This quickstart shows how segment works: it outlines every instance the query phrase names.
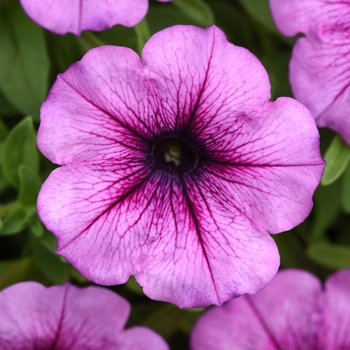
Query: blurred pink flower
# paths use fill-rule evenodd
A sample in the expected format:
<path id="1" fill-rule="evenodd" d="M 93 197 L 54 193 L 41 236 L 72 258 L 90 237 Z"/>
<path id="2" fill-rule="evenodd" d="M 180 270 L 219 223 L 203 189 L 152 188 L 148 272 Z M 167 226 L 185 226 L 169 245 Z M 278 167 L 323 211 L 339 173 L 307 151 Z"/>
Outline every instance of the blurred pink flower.
<path id="1" fill-rule="evenodd" d="M 43 224 L 58 237 L 58 251 L 88 278 L 98 283 L 107 285 L 125 283 L 131 275 L 135 275 L 145 294 L 154 299 L 168 301 L 183 307 L 196 307 L 219 304 L 245 293 L 256 293 L 274 277 L 279 265 L 279 256 L 275 243 L 267 232 L 276 233 L 290 229 L 304 220 L 312 209 L 312 195 L 322 176 L 324 165 L 319 149 L 319 135 L 314 121 L 308 110 L 294 99 L 282 98 L 270 103 L 270 85 L 266 71 L 256 57 L 245 49 L 230 44 L 221 30 L 214 26 L 204 29 L 191 26 L 175 26 L 156 33 L 145 46 L 141 61 L 137 54 L 128 48 L 107 46 L 94 49 L 58 77 L 41 109 L 41 123 L 38 135 L 38 146 L 45 156 L 61 167 L 53 171 L 41 189 L 38 200 L 38 211 Z"/>
<path id="2" fill-rule="evenodd" d="M 35 282 L 22 282 L 4 289 L 0 293 L 0 350 L 58 349 L 63 350 L 114 350 L 118 349 L 129 350 L 165 350 L 169 349 L 165 341 L 156 333 L 145 327 L 133 327 L 127 330 L 123 329 L 130 312 L 130 305 L 126 300 L 110 290 L 95 286 L 82 289 L 76 287 L 68 283 L 47 288 Z"/>
<path id="3" fill-rule="evenodd" d="M 41 26 L 55 33 L 60 34 L 72 33 L 79 36 L 83 30 L 102 31 L 108 29 L 117 24 L 120 24 L 128 27 L 132 27 L 141 21 L 146 15 L 148 8 L 148 0 L 20 0 L 23 9 L 32 20 Z M 161 2 L 167 2 L 172 0 L 157 0 Z"/>
<path id="4" fill-rule="evenodd" d="M 251 296 L 246 296 L 230 301 L 222 307 L 215 307 L 204 314 L 194 327 L 191 336 L 191 350 L 197 350 L 303 350 L 345 350 L 350 349 L 350 270 L 342 270 L 330 276 L 327 280 L 323 289 L 321 283 L 314 275 L 302 270 L 289 269 L 280 271 L 267 287 L 256 294 Z"/>
<path id="5" fill-rule="evenodd" d="M 317 125 L 321 127 L 328 127 L 341 135 L 348 144 L 350 144 L 350 19 L 350 0 L 270 0 L 270 5 L 277 27 L 284 35 L 291 36 L 301 32 L 306 36 L 299 39 L 295 45 L 290 63 L 290 81 L 295 98 L 308 107 L 316 120 Z"/>

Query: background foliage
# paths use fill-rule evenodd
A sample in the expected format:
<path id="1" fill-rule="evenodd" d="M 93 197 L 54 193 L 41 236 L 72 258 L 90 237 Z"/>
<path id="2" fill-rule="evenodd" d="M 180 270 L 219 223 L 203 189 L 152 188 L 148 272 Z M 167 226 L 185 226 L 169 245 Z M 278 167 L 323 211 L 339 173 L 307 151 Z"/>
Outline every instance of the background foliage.
<path id="1" fill-rule="evenodd" d="M 19 281 L 34 280 L 47 285 L 63 283 L 68 280 L 77 285 L 83 286 L 91 284 L 61 257 L 54 254 L 56 247 L 56 239 L 41 223 L 37 215 L 35 205 L 38 192 L 42 183 L 55 167 L 39 153 L 36 144 L 36 133 L 39 123 L 39 110 L 57 74 L 66 70 L 69 65 L 78 60 L 91 48 L 104 44 L 128 46 L 140 53 L 144 44 L 153 33 L 175 24 L 190 24 L 205 27 L 214 23 L 225 31 L 229 41 L 249 49 L 261 60 L 269 74 L 272 86 L 272 99 L 282 96 L 292 96 L 288 78 L 288 64 L 295 38 L 285 38 L 277 30 L 272 19 L 267 0 L 175 0 L 171 3 L 150 2 L 150 8 L 146 18 L 134 28 L 118 26 L 101 33 L 84 32 L 80 38 L 71 35 L 59 36 L 44 30 L 31 21 L 23 11 L 17 0 L 0 0 L 0 227 L 0 290 Z M 309 270 L 323 279 L 335 269 L 350 268 L 350 149 L 339 136 L 328 130 L 320 130 L 322 153 L 328 162 L 321 186 L 317 190 L 314 197 L 314 209 L 306 221 L 291 231 L 274 236 L 281 255 L 281 268 L 294 267 Z M 132 313 L 128 325 L 140 324 L 153 328 L 168 341 L 172 349 L 188 349 L 188 336 L 194 323 L 204 310 L 181 310 L 171 304 L 153 301 L 143 295 L 141 288 L 132 277 L 125 286 L 110 287 L 127 298 L 132 304 Z"/>

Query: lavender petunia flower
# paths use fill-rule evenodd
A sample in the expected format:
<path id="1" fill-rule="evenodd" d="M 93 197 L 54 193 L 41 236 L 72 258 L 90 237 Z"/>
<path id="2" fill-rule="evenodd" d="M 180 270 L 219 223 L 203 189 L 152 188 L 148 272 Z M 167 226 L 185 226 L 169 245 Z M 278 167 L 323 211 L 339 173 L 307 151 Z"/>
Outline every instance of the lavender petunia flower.
<path id="1" fill-rule="evenodd" d="M 83 30 L 102 31 L 108 29 L 117 24 L 120 24 L 128 27 L 132 27 L 141 21 L 146 15 L 148 8 L 148 0 L 20 0 L 21 5 L 29 17 L 39 25 L 55 33 L 60 34 L 72 33 L 79 36 Z M 167 2 L 172 0 L 157 0 L 161 2 Z"/>
<path id="2" fill-rule="evenodd" d="M 145 327 L 134 327 L 127 330 L 123 329 L 130 312 L 130 305 L 126 300 L 108 289 L 93 286 L 82 289 L 76 287 L 68 283 L 58 286 L 54 286 L 47 288 L 35 282 L 22 282 L 7 288 L 0 292 L 0 350 L 29 350 L 34 349 L 87 350 L 165 350 L 169 349 L 165 341 L 156 333 Z"/>
<path id="3" fill-rule="evenodd" d="M 289 269 L 280 271 L 267 287 L 256 294 L 251 296 L 246 296 L 230 301 L 222 307 L 215 307 L 203 315 L 197 322 L 192 331 L 191 338 L 191 350 L 253 350 L 257 349 L 266 350 L 342 350 L 350 349 L 350 270 L 342 270 L 330 276 L 325 283 L 325 290 L 318 279 L 313 275 L 305 271 L 293 269 Z"/>
<path id="4" fill-rule="evenodd" d="M 224 302 L 245 293 L 256 293 L 272 279 L 279 267 L 279 256 L 275 243 L 267 232 L 276 233 L 290 229 L 305 219 L 312 207 L 312 195 L 322 176 L 324 165 L 319 149 L 319 135 L 312 116 L 304 106 L 288 97 L 270 103 L 270 86 L 267 74 L 260 62 L 246 49 L 230 44 L 221 30 L 214 26 L 204 29 L 191 26 L 174 26 L 155 34 L 144 47 L 141 61 L 137 54 L 128 48 L 107 46 L 94 49 L 58 77 L 41 109 L 41 123 L 38 135 L 38 147 L 52 162 L 63 165 L 52 173 L 41 189 L 38 200 L 38 212 L 43 222 L 58 238 L 58 252 L 71 262 L 86 277 L 100 284 L 110 285 L 126 282 L 130 275 L 135 275 L 147 295 L 153 299 L 169 301 L 182 307 L 200 307 Z"/>
<path id="5" fill-rule="evenodd" d="M 298 33 L 302 33 L 306 36 L 299 39 L 295 45 L 290 63 L 290 80 L 293 92 L 297 100 L 306 105 L 310 110 L 320 127 L 327 127 L 339 133 L 349 145 L 350 143 L 350 27 L 350 1 L 324 0 L 270 0 L 271 10 L 278 29 L 285 35 L 292 36 Z"/>

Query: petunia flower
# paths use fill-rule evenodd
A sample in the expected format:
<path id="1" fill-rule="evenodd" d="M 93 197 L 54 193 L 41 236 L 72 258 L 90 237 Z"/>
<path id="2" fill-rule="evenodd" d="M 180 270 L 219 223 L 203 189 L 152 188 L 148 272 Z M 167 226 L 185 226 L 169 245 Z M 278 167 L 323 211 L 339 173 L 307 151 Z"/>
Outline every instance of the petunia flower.
<path id="1" fill-rule="evenodd" d="M 0 350 L 30 350 L 34 349 L 89 350 L 165 350 L 169 349 L 165 341 L 156 333 L 145 327 L 133 327 L 127 330 L 123 329 L 130 312 L 130 305 L 126 300 L 110 290 L 94 286 L 81 289 L 68 283 L 47 288 L 36 282 L 23 282 L 11 286 L 0 292 Z"/>
<path id="2" fill-rule="evenodd" d="M 192 331 L 191 338 L 191 350 L 251 350 L 255 349 L 268 350 L 333 350 L 350 349 L 350 270 L 342 270 L 335 273 L 326 280 L 324 290 L 318 278 L 304 270 L 288 269 L 280 271 L 266 288 L 251 296 L 246 296 L 230 301 L 223 306 L 213 308 L 204 314 L 197 322 Z"/>
<path id="3" fill-rule="evenodd" d="M 38 135 L 38 145 L 43 154 L 60 167 L 53 171 L 40 190 L 37 207 L 41 220 L 58 238 L 58 253 L 62 255 L 86 277 L 100 284 L 108 285 L 125 283 L 132 274 L 150 298 L 174 303 L 182 307 L 200 307 L 224 302 L 245 293 L 255 293 L 266 285 L 276 273 L 279 265 L 279 255 L 275 244 L 268 232 L 276 233 L 290 229 L 305 219 L 312 208 L 312 195 L 325 168 L 319 149 L 319 135 L 312 116 L 304 106 L 288 97 L 270 103 L 270 85 L 266 71 L 258 60 L 248 50 L 230 44 L 221 30 L 214 26 L 204 29 L 191 26 L 175 26 L 156 33 L 145 45 L 141 59 L 129 48 L 107 46 L 94 49 L 58 77 L 41 109 L 41 123 Z"/>
<path id="4" fill-rule="evenodd" d="M 322 0 L 270 0 L 271 10 L 278 29 L 286 36 L 292 36 L 298 33 L 304 33 L 304 37 L 298 39 L 294 47 L 290 64 L 290 81 L 294 95 L 301 102 L 309 108 L 320 127 L 327 127 L 339 133 L 349 145 L 350 143 L 350 32 L 350 1 Z"/>
<path id="5" fill-rule="evenodd" d="M 128 27 L 132 27 L 141 21 L 145 16 L 148 10 L 148 0 L 20 0 L 23 9 L 32 20 L 41 26 L 55 33 L 60 34 L 72 33 L 79 36 L 83 30 L 101 31 L 108 29 L 117 24 L 120 24 Z M 157 0 L 161 2 L 167 2 L 172 0 Z"/>

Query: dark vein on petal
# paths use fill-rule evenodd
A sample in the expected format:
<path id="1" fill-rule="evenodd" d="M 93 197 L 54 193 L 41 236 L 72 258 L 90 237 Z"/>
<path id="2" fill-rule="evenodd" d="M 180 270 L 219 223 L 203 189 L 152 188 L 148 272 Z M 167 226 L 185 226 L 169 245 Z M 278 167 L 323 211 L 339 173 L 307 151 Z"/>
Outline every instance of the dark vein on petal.
<path id="1" fill-rule="evenodd" d="M 68 290 L 68 284 L 64 285 L 64 292 L 62 305 L 60 314 L 60 318 L 58 324 L 58 326 L 56 331 L 54 340 L 51 346 L 50 350 L 55 350 L 57 345 L 57 343 L 59 340 L 59 336 L 62 329 L 62 325 L 63 323 L 65 310 L 66 306 L 66 302 Z"/>
<path id="2" fill-rule="evenodd" d="M 325 163 L 307 164 L 262 164 L 242 163 L 238 163 L 226 161 L 221 161 L 214 159 L 213 158 L 212 163 L 220 165 L 236 167 L 255 167 L 259 168 L 259 167 L 263 168 L 270 167 L 284 167 L 282 168 L 289 167 L 302 167 L 319 166 L 323 166 L 324 164 Z"/>
<path id="3" fill-rule="evenodd" d="M 195 229 L 197 236 L 199 242 L 208 267 L 213 285 L 216 295 L 218 301 L 220 304 L 220 300 L 218 291 L 217 291 L 215 282 L 213 277 L 213 273 L 207 253 L 205 249 L 204 242 L 202 238 L 201 233 L 200 225 L 196 216 L 193 209 L 193 204 L 190 199 L 188 194 L 186 185 L 184 180 L 182 176 L 181 175 L 180 179 L 182 186 L 183 192 L 189 212 L 195 226 Z"/>
<path id="4" fill-rule="evenodd" d="M 128 125 L 124 123 L 114 116 L 107 111 L 98 106 L 93 102 L 88 99 L 81 93 L 63 78 L 62 75 L 58 75 L 58 78 L 62 79 L 69 87 L 84 99 L 94 107 L 99 110 L 106 115 L 116 122 L 121 126 L 139 138 L 144 141 L 147 141 L 147 139 L 132 128 Z"/>
<path id="5" fill-rule="evenodd" d="M 194 119 L 195 115 L 199 108 L 200 103 L 206 87 L 206 85 L 208 81 L 209 71 L 211 67 L 211 63 L 213 54 L 213 49 L 215 42 L 215 37 L 211 49 L 210 57 L 209 59 L 206 71 L 205 70 L 205 75 L 203 83 L 198 94 L 198 96 L 190 115 L 187 125 L 184 129 L 186 130 L 190 129 L 192 123 Z"/>
<path id="6" fill-rule="evenodd" d="M 274 346 L 275 346 L 276 350 L 283 350 L 283 349 L 279 344 L 274 336 L 268 327 L 262 316 L 257 309 L 254 304 L 249 295 L 247 295 L 246 298 L 246 300 L 251 309 L 259 321 L 263 328 L 266 332 Z"/>
<path id="7" fill-rule="evenodd" d="M 63 249 L 69 245 L 82 235 L 83 233 L 87 231 L 102 217 L 107 213 L 109 212 L 115 207 L 122 202 L 127 199 L 127 197 L 134 193 L 137 190 L 145 183 L 151 178 L 156 170 L 154 170 L 138 183 L 131 188 L 125 193 L 118 198 L 118 199 L 113 202 L 104 210 L 91 221 L 87 227 L 86 227 L 73 238 L 63 246 L 58 249 L 57 252 L 58 252 Z"/>

